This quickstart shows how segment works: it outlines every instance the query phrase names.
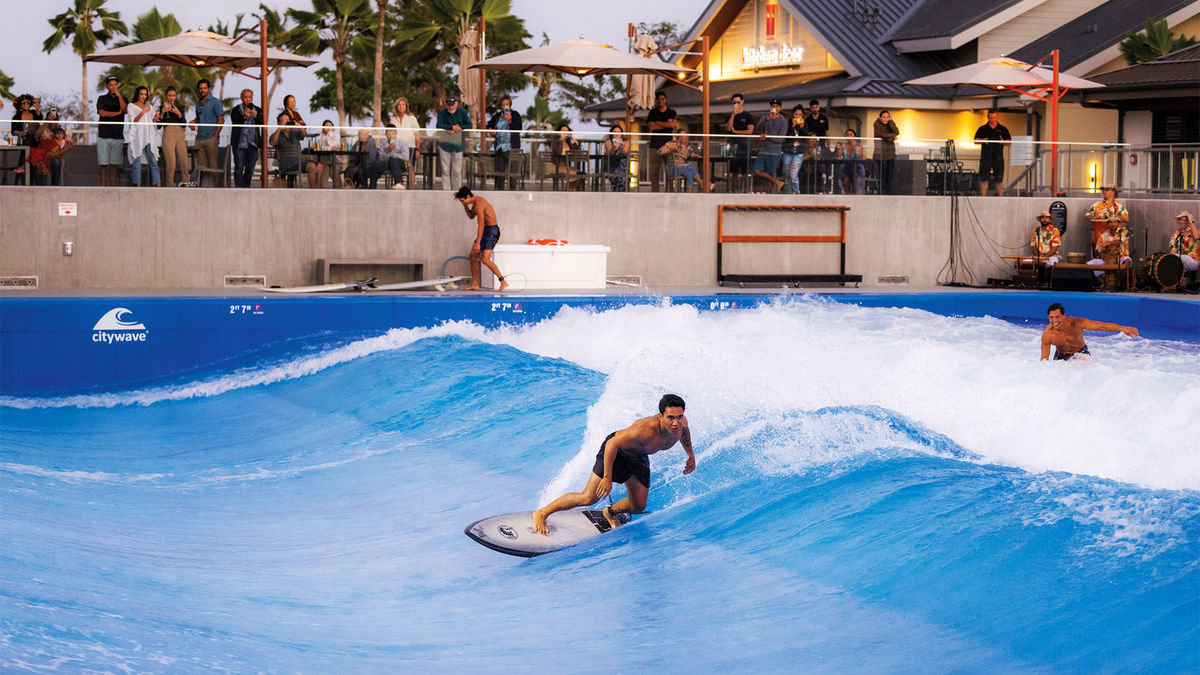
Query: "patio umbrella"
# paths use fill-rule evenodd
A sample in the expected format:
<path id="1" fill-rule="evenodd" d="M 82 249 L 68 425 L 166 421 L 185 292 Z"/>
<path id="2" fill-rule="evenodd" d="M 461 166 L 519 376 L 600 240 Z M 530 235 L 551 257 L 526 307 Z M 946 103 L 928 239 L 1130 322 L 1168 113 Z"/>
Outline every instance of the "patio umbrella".
<path id="1" fill-rule="evenodd" d="M 1000 90 L 1009 89 L 1051 103 L 1051 195 L 1057 196 L 1057 178 L 1058 102 L 1068 89 L 1100 88 L 1104 85 L 1081 78 L 1062 74 L 1059 70 L 1059 51 L 1055 50 L 1035 64 L 1030 64 L 1014 59 L 1003 57 L 991 59 L 924 77 L 906 81 L 904 85 L 923 86 L 957 86 L 972 85 Z M 1048 59 L 1052 62 L 1050 69 L 1041 64 Z"/>
<path id="2" fill-rule="evenodd" d="M 654 77 L 650 75 L 635 75 L 631 77 L 629 87 L 628 106 L 635 109 L 651 109 L 654 105 Z M 650 54 L 659 49 L 653 37 L 648 34 L 644 33 L 638 36 L 634 44 L 634 49 L 641 57 L 648 58 Z"/>
<path id="3" fill-rule="evenodd" d="M 235 42 L 234 38 L 206 31 L 189 31 L 174 36 L 128 45 L 90 54 L 84 60 L 143 66 L 167 66 L 216 67 L 240 73 L 245 68 L 262 66 L 259 46 L 243 42 Z M 316 59 L 292 54 L 268 47 L 266 51 L 268 67 L 308 66 L 317 63 Z"/>
<path id="4" fill-rule="evenodd" d="M 460 42 L 460 62 L 458 80 L 461 102 L 478 117 L 481 109 L 481 85 L 480 78 L 468 70 L 478 61 L 480 33 L 475 30 L 468 30 L 463 35 Z"/>
<path id="5" fill-rule="evenodd" d="M 266 46 L 264 39 L 257 46 L 242 41 L 243 37 L 256 29 L 261 37 L 266 35 L 266 22 L 261 20 L 259 26 L 233 38 L 206 31 L 190 31 L 174 36 L 124 46 L 88 55 L 84 60 L 129 65 L 162 66 L 215 67 L 250 77 L 257 77 L 261 82 L 261 103 L 266 104 L 266 84 L 268 75 L 276 68 L 296 66 L 305 67 L 318 63 L 316 59 L 289 53 Z M 261 179 L 263 188 L 267 186 L 266 156 L 266 119 L 262 127 L 261 161 L 262 165 Z M 257 76 L 244 71 L 252 67 L 258 67 L 261 73 Z"/>

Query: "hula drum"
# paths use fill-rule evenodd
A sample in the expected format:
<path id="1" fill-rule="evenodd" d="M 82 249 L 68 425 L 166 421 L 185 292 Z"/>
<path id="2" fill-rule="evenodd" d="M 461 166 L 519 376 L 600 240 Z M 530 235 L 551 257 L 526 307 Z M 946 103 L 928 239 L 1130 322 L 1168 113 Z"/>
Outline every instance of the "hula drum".
<path id="1" fill-rule="evenodd" d="M 1178 285 L 1182 278 L 1184 272 L 1182 263 L 1176 255 L 1158 253 L 1148 256 L 1144 269 L 1146 278 L 1160 289 L 1169 289 Z"/>
<path id="2" fill-rule="evenodd" d="M 1074 264 L 1081 264 L 1085 262 L 1086 256 L 1083 252 L 1068 252 L 1066 255 L 1068 262 Z"/>

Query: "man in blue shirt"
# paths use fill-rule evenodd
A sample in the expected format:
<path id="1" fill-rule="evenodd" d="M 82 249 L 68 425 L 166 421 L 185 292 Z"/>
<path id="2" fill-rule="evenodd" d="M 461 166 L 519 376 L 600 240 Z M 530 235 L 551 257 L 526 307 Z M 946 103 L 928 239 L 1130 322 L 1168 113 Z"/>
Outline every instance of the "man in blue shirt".
<path id="1" fill-rule="evenodd" d="M 494 144 L 494 163 L 496 174 L 508 172 L 509 160 L 509 150 L 521 150 L 521 134 L 510 132 L 522 130 L 522 120 L 520 115 L 517 111 L 512 109 L 512 101 L 510 96 L 506 95 L 500 99 L 500 110 L 493 114 L 486 126 L 489 129 L 495 129 L 502 132 L 507 130 L 511 133 L 496 133 Z M 503 182 L 498 174 L 496 180 L 496 190 L 503 190 Z M 509 190 L 516 190 L 516 178 L 510 178 Z"/>
<path id="2" fill-rule="evenodd" d="M 218 158 L 219 132 L 225 121 L 224 111 L 220 102 L 210 96 L 210 82 L 202 78 L 197 85 L 199 100 L 196 105 L 195 118 L 190 126 L 196 133 L 196 152 L 194 168 L 205 167 L 215 169 L 219 166 Z"/>
<path id="3" fill-rule="evenodd" d="M 464 129 L 470 128 L 471 124 L 469 116 L 465 110 L 458 105 L 458 97 L 452 94 L 446 97 L 446 108 L 440 111 L 437 117 L 436 128 L 439 129 L 438 150 L 442 179 L 442 188 L 448 190 L 457 190 L 463 184 L 463 159 L 465 147 Z"/>

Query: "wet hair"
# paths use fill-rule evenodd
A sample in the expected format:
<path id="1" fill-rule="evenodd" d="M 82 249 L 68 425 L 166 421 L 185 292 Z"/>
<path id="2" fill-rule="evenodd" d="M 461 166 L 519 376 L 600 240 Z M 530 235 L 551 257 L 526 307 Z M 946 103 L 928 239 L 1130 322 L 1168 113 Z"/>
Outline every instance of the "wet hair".
<path id="1" fill-rule="evenodd" d="M 200 79 L 196 85 L 198 89 L 201 84 L 208 86 L 211 90 L 211 83 L 206 79 Z"/>
<path id="2" fill-rule="evenodd" d="M 473 192 L 466 186 L 462 186 L 455 194 L 454 199 L 461 199 L 468 198 L 473 196 Z"/>
<path id="3" fill-rule="evenodd" d="M 658 409 L 660 414 L 664 413 L 668 407 L 678 407 L 685 410 L 685 402 L 680 396 L 673 394 L 664 394 L 659 402 Z"/>
<path id="4" fill-rule="evenodd" d="M 1062 304 L 1057 302 L 1050 305 L 1047 310 L 1047 315 L 1057 310 L 1065 315 L 1065 310 Z"/>

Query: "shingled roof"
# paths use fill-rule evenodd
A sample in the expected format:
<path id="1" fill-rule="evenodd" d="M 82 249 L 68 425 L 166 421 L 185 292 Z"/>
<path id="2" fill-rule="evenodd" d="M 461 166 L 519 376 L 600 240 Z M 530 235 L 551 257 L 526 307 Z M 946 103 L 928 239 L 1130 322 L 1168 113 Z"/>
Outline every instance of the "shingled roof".
<path id="1" fill-rule="evenodd" d="M 1200 43 L 1174 51 L 1150 62 L 1139 63 L 1128 67 L 1094 76 L 1089 78 L 1111 89 L 1156 89 L 1164 86 L 1183 85 L 1185 91 L 1190 90 L 1192 95 L 1200 97 Z"/>
<path id="2" fill-rule="evenodd" d="M 1120 42 L 1131 32 L 1135 32 L 1142 28 L 1147 18 L 1166 17 L 1190 5 L 1195 4 L 1195 0 L 1110 0 L 1074 20 L 1022 47 L 1008 56 L 1029 62 L 1040 59 L 1053 50 L 1058 49 L 1060 53 L 1060 69 L 1066 71 Z"/>

